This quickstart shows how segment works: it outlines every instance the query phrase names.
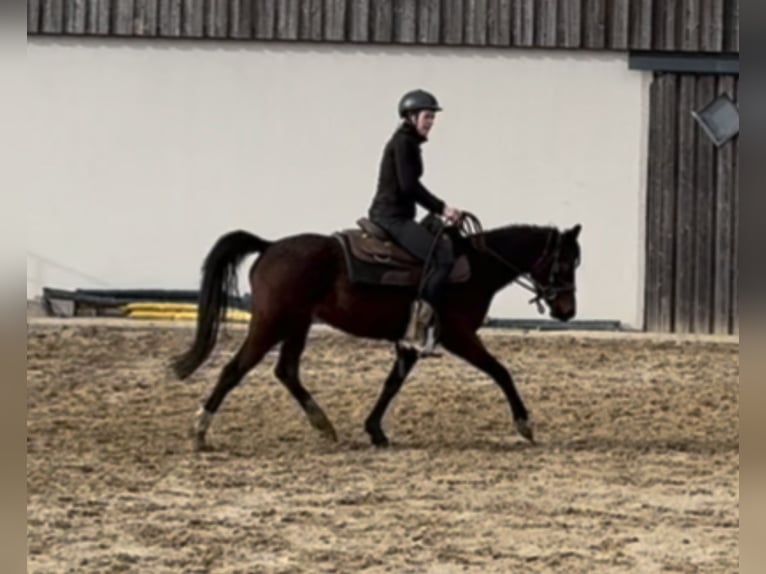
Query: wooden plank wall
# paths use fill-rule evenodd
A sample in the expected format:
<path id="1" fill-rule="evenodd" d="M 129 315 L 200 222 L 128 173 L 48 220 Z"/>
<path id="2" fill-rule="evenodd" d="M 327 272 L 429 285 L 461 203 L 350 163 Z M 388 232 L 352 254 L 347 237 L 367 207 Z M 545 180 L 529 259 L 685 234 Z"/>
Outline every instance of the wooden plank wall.
<path id="1" fill-rule="evenodd" d="M 558 48 L 605 50 L 637 49 L 666 51 L 739 52 L 739 0 L 27 0 L 28 34 L 81 35 L 104 35 L 150 37 L 221 38 L 293 41 L 361 42 L 415 44 Z"/>
<path id="2" fill-rule="evenodd" d="M 718 149 L 691 117 L 690 111 L 704 106 L 719 94 L 726 93 L 736 101 L 739 78 L 732 76 L 657 74 L 651 88 L 651 98 L 646 232 L 645 329 L 652 331 L 687 333 L 738 333 L 738 292 L 737 246 L 738 226 L 738 170 L 739 140 L 737 136 Z"/>

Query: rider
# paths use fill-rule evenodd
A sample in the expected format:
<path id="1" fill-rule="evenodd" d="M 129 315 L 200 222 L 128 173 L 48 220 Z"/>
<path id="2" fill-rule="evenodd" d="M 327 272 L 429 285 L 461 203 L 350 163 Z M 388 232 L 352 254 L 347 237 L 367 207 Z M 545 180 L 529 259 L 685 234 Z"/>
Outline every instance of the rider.
<path id="1" fill-rule="evenodd" d="M 451 244 L 448 240 L 439 240 L 434 246 L 434 236 L 423 226 L 415 220 L 417 204 L 434 214 L 441 215 L 451 221 L 457 221 L 462 215 L 460 211 L 447 205 L 423 186 L 419 180 L 423 172 L 420 145 L 426 141 L 437 112 L 442 110 L 433 94 L 422 90 L 412 90 L 403 95 L 399 101 L 398 110 L 402 122 L 385 146 L 380 166 L 377 190 L 368 213 L 370 219 L 387 232 L 395 242 L 416 257 L 425 262 L 430 253 L 432 263 L 427 271 L 421 300 L 414 305 L 404 341 L 427 352 L 432 351 L 435 343 L 434 330 L 434 310 L 441 302 L 444 286 L 454 263 L 454 257 Z"/>

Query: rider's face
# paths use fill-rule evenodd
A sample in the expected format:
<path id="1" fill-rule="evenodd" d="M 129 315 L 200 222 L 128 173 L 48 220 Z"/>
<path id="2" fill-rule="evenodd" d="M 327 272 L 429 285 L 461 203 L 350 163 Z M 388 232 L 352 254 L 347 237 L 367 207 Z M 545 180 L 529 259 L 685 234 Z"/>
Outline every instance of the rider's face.
<path id="1" fill-rule="evenodd" d="M 424 110 L 417 113 L 414 118 L 414 124 L 416 129 L 423 137 L 427 137 L 433 125 L 435 118 L 435 113 L 430 110 Z"/>

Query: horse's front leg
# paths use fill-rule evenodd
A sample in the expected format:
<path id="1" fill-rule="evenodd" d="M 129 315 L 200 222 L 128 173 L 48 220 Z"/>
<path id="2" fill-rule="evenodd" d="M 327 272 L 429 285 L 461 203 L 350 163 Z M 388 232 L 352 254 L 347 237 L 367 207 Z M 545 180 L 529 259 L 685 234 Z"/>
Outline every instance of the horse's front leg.
<path id="1" fill-rule="evenodd" d="M 442 337 L 442 344 L 444 348 L 465 360 L 491 377 L 503 391 L 509 403 L 517 430 L 524 438 L 534 443 L 532 426 L 528 416 L 528 412 L 516 389 L 512 376 L 502 364 L 490 354 L 477 334 L 469 329 L 462 329 L 446 328 Z"/>
<path id="2" fill-rule="evenodd" d="M 365 428 L 375 446 L 388 446 L 389 442 L 382 429 L 381 422 L 391 401 L 401 388 L 406 377 L 414 366 L 418 359 L 417 350 L 396 346 L 397 355 L 396 361 L 384 384 L 382 391 L 374 407 L 366 420 Z"/>

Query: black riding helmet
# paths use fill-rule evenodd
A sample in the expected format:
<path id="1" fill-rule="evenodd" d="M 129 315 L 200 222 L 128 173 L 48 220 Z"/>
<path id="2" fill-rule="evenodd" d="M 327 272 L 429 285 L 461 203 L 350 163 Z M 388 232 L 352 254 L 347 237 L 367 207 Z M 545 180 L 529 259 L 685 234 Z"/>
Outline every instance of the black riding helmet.
<path id="1" fill-rule="evenodd" d="M 417 112 L 422 110 L 441 111 L 442 109 L 439 105 L 435 97 L 430 93 L 420 89 L 407 92 L 400 98 L 398 109 L 400 118 L 405 118 L 407 114 Z"/>

